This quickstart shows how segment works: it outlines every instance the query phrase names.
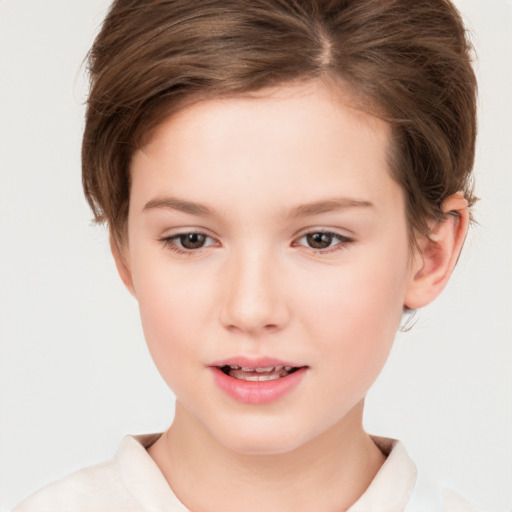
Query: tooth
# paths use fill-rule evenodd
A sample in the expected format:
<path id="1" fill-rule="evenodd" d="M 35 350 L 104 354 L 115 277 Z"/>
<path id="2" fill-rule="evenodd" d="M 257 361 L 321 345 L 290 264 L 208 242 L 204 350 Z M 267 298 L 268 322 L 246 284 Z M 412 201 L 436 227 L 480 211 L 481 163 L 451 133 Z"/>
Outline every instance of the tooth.
<path id="1" fill-rule="evenodd" d="M 272 374 L 264 375 L 260 375 L 256 374 L 250 375 L 239 375 L 233 376 L 239 380 L 256 382 L 259 381 L 264 381 L 275 380 L 281 377 L 279 376 L 281 375 L 274 373 L 270 373 Z"/>
<path id="2" fill-rule="evenodd" d="M 248 375 L 241 377 L 236 377 L 239 378 L 242 380 L 249 381 L 257 381 L 259 380 L 259 376 L 255 375 Z"/>
<path id="3" fill-rule="evenodd" d="M 275 367 L 265 367 L 263 368 L 256 368 L 255 371 L 261 373 L 266 372 L 270 372 L 275 369 L 273 368 Z M 278 366 L 276 369 L 276 371 L 278 367 L 279 368 Z"/>
<path id="4" fill-rule="evenodd" d="M 254 376 L 247 376 L 246 375 L 245 380 L 252 381 L 266 381 L 278 379 L 279 377 L 278 375 L 272 374 L 274 375 L 270 375 L 262 376 L 264 375 Z"/>
<path id="5" fill-rule="evenodd" d="M 284 368 L 287 372 L 292 371 L 290 370 L 294 367 L 289 366 L 285 366 Z"/>
<path id="6" fill-rule="evenodd" d="M 242 369 L 241 367 L 242 371 L 247 372 L 254 372 L 255 370 L 254 368 L 242 367 Z"/>
<path id="7" fill-rule="evenodd" d="M 229 367 L 233 370 L 237 370 L 241 368 L 240 366 L 232 365 Z"/>
<path id="8" fill-rule="evenodd" d="M 273 374 L 265 376 L 259 376 L 259 381 L 264 381 L 275 380 L 279 378 L 279 375 Z"/>

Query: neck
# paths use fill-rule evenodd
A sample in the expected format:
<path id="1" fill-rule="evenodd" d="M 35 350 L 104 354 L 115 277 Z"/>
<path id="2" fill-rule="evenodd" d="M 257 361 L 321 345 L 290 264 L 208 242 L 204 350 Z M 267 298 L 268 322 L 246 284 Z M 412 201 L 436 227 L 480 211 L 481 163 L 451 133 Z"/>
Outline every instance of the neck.
<path id="1" fill-rule="evenodd" d="M 234 512 L 242 509 L 246 512 L 301 510 L 314 510 L 318 512 L 340 512 L 349 508 L 365 491 L 386 459 L 362 428 L 362 402 L 352 409 L 343 419 L 321 435 L 290 452 L 267 455 L 240 454 L 222 445 L 177 402 L 174 422 L 171 427 L 148 451 L 157 464 L 177 496 L 189 509 L 198 512 L 218 510 L 221 503 L 223 512 Z"/>

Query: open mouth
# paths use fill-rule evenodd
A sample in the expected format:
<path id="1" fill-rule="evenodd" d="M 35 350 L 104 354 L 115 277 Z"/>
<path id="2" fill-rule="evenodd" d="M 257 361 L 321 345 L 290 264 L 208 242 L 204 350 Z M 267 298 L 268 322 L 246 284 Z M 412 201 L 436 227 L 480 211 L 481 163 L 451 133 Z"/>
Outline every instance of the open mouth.
<path id="1" fill-rule="evenodd" d="M 220 389 L 232 399 L 240 403 L 258 405 L 267 404 L 279 400 L 286 395 L 293 392 L 304 380 L 310 366 L 293 366 L 291 362 L 262 357 L 257 359 L 250 359 L 242 357 L 233 357 L 232 359 L 215 362 L 211 366 L 214 381 Z"/>
<path id="2" fill-rule="evenodd" d="M 251 368 L 232 365 L 225 365 L 219 368 L 223 373 L 235 379 L 247 381 L 267 381 L 279 379 L 287 376 L 293 373 L 299 369 L 299 367 L 285 366 L 278 366 L 255 368 Z"/>

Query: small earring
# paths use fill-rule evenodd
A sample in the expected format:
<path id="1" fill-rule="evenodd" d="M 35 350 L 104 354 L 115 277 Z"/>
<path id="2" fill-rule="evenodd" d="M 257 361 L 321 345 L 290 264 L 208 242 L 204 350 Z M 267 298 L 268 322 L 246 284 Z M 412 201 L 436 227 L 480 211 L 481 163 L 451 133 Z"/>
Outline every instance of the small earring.
<path id="1" fill-rule="evenodd" d="M 399 331 L 403 333 L 408 332 L 414 327 L 418 319 L 417 316 L 418 311 L 417 310 L 404 307 L 402 318 L 402 322 L 401 322 L 399 327 Z"/>

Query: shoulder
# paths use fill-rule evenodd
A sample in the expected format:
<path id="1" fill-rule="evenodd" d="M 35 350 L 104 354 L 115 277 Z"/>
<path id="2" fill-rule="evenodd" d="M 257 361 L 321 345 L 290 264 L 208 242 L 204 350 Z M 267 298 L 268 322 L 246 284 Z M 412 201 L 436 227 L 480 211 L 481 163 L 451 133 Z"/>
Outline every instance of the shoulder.
<path id="1" fill-rule="evenodd" d="M 418 493 L 416 489 L 404 512 L 479 512 L 474 508 L 461 496 L 452 489 L 437 487 L 428 495 Z"/>
<path id="2" fill-rule="evenodd" d="M 13 512 L 140 512 L 145 509 L 141 505 L 137 495 L 141 490 L 137 488 L 141 486 L 143 491 L 152 492 L 151 486 L 159 477 L 158 472 L 146 449 L 159 435 L 136 436 L 127 436 L 122 440 L 115 457 L 107 461 L 78 471 L 50 484 L 33 494 L 15 508 Z"/>
<path id="3" fill-rule="evenodd" d="M 374 442 L 386 456 L 385 462 L 366 491 L 356 503 L 350 508 L 349 512 L 473 512 L 477 512 L 469 504 L 453 491 L 448 489 L 443 489 L 443 485 L 421 468 L 418 469 L 408 454 L 403 444 L 396 440 L 382 437 L 372 436 Z"/>
<path id="4" fill-rule="evenodd" d="M 453 490 L 446 487 L 431 474 L 420 467 L 416 473 L 416 480 L 411 495 L 404 512 L 431 512 L 435 511 L 444 512 L 477 512 L 465 499 Z"/>
<path id="5" fill-rule="evenodd" d="M 445 512 L 477 512 L 469 503 L 454 491 L 450 489 L 444 489 L 442 492 Z"/>
<path id="6" fill-rule="evenodd" d="M 88 512 L 94 510 L 101 510 L 105 512 L 118 511 L 135 512 L 141 510 L 131 497 L 120 476 L 115 459 L 80 470 L 46 486 L 32 495 L 15 508 L 12 512 Z"/>

